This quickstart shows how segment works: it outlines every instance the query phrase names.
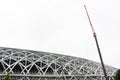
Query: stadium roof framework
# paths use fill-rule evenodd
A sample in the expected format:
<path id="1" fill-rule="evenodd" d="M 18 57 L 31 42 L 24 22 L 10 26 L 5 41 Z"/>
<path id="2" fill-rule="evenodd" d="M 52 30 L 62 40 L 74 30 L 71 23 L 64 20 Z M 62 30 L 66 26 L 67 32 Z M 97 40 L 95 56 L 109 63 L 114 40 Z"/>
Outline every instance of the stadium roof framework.
<path id="1" fill-rule="evenodd" d="M 9 72 L 10 72 L 12 79 L 13 80 L 49 80 L 104 80 L 104 76 L 102 68 L 100 63 L 99 63 L 89 60 L 81 58 L 70 56 L 58 54 L 46 52 L 36 51 L 20 49 L 10 48 L 0 47 L 0 79 L 2 79 L 8 71 Z M 116 68 L 105 65 L 106 70 L 107 74 L 108 75 L 110 80 L 114 80 L 113 77 L 117 69 Z"/>

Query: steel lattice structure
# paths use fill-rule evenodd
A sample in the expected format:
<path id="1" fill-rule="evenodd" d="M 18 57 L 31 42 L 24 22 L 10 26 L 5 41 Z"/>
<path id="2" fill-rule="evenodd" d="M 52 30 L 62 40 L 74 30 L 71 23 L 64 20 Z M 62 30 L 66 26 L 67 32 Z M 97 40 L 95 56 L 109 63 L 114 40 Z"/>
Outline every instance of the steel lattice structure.
<path id="1" fill-rule="evenodd" d="M 52 53 L 37 51 L 28 50 L 20 49 L 8 48 L 0 47 L 0 79 L 4 77 L 6 73 L 6 72 L 10 72 L 12 79 L 13 80 L 104 80 L 104 77 L 102 69 L 101 64 L 96 62 L 81 58 L 69 56 Z M 110 80 L 113 80 L 113 77 L 117 69 L 106 65 L 105 68 L 106 66 L 107 75 L 108 75 Z"/>

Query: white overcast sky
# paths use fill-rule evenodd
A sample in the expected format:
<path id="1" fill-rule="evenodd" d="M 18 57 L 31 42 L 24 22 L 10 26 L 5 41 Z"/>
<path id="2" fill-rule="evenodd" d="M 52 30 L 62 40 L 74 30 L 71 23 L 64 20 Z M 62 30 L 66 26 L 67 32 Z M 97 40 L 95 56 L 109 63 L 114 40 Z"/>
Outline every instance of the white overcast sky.
<path id="1" fill-rule="evenodd" d="M 84 58 L 95 61 L 100 62 L 96 46 L 94 39 L 84 8 L 82 0 L 0 0 L 0 45 L 1 47 L 5 47 L 18 48 L 35 50 L 40 51 L 44 51 L 62 54 L 74 56 Z M 118 68 L 120 68 L 120 15 L 120 1 L 118 0 L 87 0 L 83 2 L 86 4 L 86 5 L 94 27 L 97 34 L 98 40 L 102 54 L 103 58 L 105 64 Z"/>

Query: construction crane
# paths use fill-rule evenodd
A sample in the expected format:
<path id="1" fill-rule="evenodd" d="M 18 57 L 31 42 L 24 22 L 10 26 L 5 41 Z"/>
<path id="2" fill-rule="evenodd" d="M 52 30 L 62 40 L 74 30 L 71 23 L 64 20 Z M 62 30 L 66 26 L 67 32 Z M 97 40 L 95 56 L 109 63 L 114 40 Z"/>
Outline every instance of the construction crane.
<path id="1" fill-rule="evenodd" d="M 105 79 L 108 80 L 109 80 L 109 76 L 108 78 L 106 71 L 102 57 L 100 49 L 98 42 L 96 33 L 94 29 L 89 15 L 87 9 L 86 5 L 84 3 L 84 7 L 89 21 L 93 34 L 93 36 L 95 39 L 96 44 L 99 55 L 99 56 L 101 63 L 104 74 Z"/>

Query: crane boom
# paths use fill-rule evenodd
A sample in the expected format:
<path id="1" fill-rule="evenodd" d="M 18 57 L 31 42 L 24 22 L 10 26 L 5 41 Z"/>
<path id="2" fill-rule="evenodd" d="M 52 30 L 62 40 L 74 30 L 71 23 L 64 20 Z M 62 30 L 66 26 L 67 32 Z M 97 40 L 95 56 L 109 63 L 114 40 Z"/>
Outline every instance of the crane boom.
<path id="1" fill-rule="evenodd" d="M 95 39 L 96 44 L 99 55 L 102 67 L 104 74 L 105 79 L 108 80 L 109 80 L 107 75 L 106 71 L 102 57 L 101 53 L 98 42 L 95 30 L 94 29 L 89 15 L 85 4 L 84 6 L 85 10 L 90 24 L 93 34 L 93 35 Z"/>

